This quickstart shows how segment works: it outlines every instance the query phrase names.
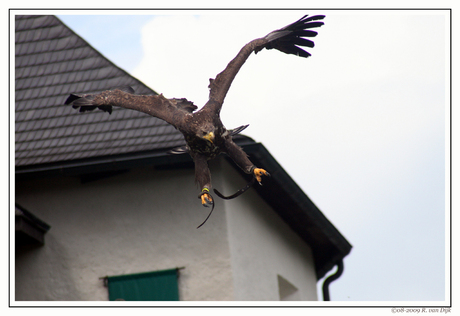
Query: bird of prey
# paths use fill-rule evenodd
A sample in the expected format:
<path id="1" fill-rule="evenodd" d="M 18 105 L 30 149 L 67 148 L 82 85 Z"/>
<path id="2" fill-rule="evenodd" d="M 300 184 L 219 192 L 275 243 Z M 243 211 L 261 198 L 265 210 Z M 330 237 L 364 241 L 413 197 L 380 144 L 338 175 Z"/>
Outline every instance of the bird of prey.
<path id="1" fill-rule="evenodd" d="M 323 26 L 324 15 L 310 16 L 306 15 L 295 22 L 280 29 L 274 31 L 263 37 L 253 40 L 245 45 L 223 71 L 217 75 L 215 79 L 210 79 L 209 90 L 209 98 L 206 104 L 198 111 L 196 105 L 184 98 L 178 99 L 174 98 L 170 99 L 166 98 L 162 95 L 135 95 L 132 87 L 123 87 L 105 91 L 95 94 L 71 94 L 65 103 L 82 112 L 98 109 L 111 114 L 113 105 L 142 112 L 161 119 L 172 125 L 184 135 L 186 146 L 170 151 L 174 153 L 183 153 L 188 152 L 195 162 L 195 180 L 201 191 L 199 197 L 203 206 L 214 206 L 214 200 L 210 193 L 211 185 L 211 174 L 207 162 L 221 153 L 226 153 L 246 174 L 252 174 L 255 180 L 261 185 L 263 176 L 270 176 L 267 171 L 254 165 L 249 159 L 244 150 L 233 142 L 232 137 L 245 129 L 247 125 L 231 130 L 227 130 L 222 123 L 220 117 L 220 111 L 231 84 L 240 69 L 252 52 L 256 54 L 263 49 L 275 49 L 287 54 L 291 54 L 306 58 L 312 55 L 300 47 L 314 48 L 314 42 L 308 38 L 316 37 L 317 32 L 311 29 Z"/>

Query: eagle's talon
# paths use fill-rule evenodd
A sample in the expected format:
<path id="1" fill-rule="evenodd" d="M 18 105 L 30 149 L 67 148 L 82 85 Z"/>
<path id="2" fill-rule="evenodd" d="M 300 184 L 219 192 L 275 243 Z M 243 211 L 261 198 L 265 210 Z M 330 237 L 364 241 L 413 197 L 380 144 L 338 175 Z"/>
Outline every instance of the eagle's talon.
<path id="1" fill-rule="evenodd" d="M 208 193 L 203 193 L 200 198 L 201 198 L 202 205 L 206 207 L 211 207 L 213 205 L 213 201 L 211 195 Z"/>
<path id="2" fill-rule="evenodd" d="M 204 188 L 199 196 L 199 197 L 201 200 L 202 205 L 206 207 L 210 207 L 214 204 L 213 199 L 209 192 L 209 189 L 205 188 Z"/>
<path id="3" fill-rule="evenodd" d="M 259 184 L 260 185 L 262 185 L 262 176 L 270 177 L 270 174 L 265 170 L 261 168 L 255 168 L 253 171 L 255 177 Z"/>

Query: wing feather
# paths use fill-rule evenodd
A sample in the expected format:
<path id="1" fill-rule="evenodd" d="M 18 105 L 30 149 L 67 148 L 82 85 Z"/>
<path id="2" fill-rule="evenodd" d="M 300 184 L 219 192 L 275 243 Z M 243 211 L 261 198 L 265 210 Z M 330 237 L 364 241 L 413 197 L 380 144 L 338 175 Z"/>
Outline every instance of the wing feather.
<path id="1" fill-rule="evenodd" d="M 227 66 L 222 72 L 218 74 L 214 80 L 210 78 L 210 94 L 208 103 L 204 106 L 216 111 L 220 111 L 221 106 L 233 80 L 242 66 L 253 51 L 256 53 L 263 49 L 276 49 L 287 54 L 293 54 L 305 58 L 312 55 L 300 47 L 314 47 L 314 42 L 307 38 L 316 36 L 317 32 L 308 29 L 321 27 L 325 23 L 317 20 L 325 19 L 325 15 L 318 15 L 309 17 L 306 15 L 297 21 L 282 28 L 267 34 L 265 37 L 253 40 L 244 46 L 237 55 Z"/>
<path id="2" fill-rule="evenodd" d="M 264 45 L 256 48 L 256 53 L 264 48 L 269 49 L 276 49 L 288 54 L 292 54 L 303 57 L 308 57 L 312 55 L 298 46 L 313 48 L 314 46 L 314 41 L 304 38 L 307 37 L 316 37 L 318 32 L 309 29 L 320 27 L 325 24 L 321 20 L 325 18 L 324 14 L 310 17 L 306 15 L 294 23 L 269 33 L 265 38 L 269 41 Z"/>
<path id="3" fill-rule="evenodd" d="M 142 112 L 161 119 L 178 128 L 181 126 L 184 116 L 192 112 L 197 108 L 192 102 L 185 99 L 168 99 L 161 95 L 133 95 L 134 90 L 130 87 L 121 87 L 95 94 L 87 94 L 85 95 L 71 94 L 65 102 L 66 105 L 70 105 L 81 112 L 90 111 L 97 109 L 110 113 L 112 112 L 112 107 L 115 106 Z"/>

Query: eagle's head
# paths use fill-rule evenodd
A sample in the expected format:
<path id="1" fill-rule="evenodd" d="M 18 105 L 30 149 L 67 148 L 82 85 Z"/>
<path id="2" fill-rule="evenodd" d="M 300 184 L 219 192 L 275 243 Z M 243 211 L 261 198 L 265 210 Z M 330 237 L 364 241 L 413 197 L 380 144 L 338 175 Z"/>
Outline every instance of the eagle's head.
<path id="1" fill-rule="evenodd" d="M 212 143 L 214 143 L 214 139 L 215 137 L 214 132 L 210 131 L 212 132 L 204 132 L 202 138 Z"/>
<path id="2" fill-rule="evenodd" d="M 208 124 L 203 124 L 199 129 L 197 135 L 199 138 L 203 139 L 212 144 L 214 144 L 215 134 L 215 128 L 212 124 L 206 123 Z"/>
<path id="3" fill-rule="evenodd" d="M 215 136 L 213 131 L 209 132 L 205 131 L 203 131 L 200 136 L 202 136 L 200 137 L 206 140 L 212 144 L 214 144 L 214 140 Z"/>

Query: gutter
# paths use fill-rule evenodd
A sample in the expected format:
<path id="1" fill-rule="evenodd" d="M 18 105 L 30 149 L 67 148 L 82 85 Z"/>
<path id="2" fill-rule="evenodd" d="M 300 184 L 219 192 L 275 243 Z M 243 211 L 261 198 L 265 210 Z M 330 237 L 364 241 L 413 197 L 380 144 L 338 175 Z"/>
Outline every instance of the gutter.
<path id="1" fill-rule="evenodd" d="M 343 260 L 339 260 L 337 264 L 337 269 L 336 273 L 333 274 L 327 278 L 326 279 L 323 284 L 322 290 L 323 292 L 323 300 L 326 301 L 330 301 L 329 287 L 330 283 L 331 283 L 339 278 L 342 274 L 344 269 Z"/>

